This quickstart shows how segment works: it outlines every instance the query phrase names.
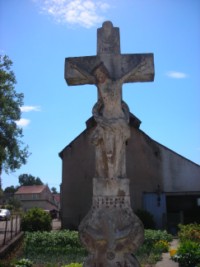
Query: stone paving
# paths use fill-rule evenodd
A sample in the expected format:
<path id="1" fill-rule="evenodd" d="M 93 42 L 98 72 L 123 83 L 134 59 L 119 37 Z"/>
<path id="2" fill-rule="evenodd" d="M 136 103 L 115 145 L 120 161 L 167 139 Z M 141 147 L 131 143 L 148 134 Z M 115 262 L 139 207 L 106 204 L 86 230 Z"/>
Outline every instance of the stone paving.
<path id="1" fill-rule="evenodd" d="M 158 263 L 154 266 L 157 267 L 178 267 L 179 265 L 179 264 L 171 260 L 169 251 L 168 253 L 163 253 L 162 256 L 162 261 L 156 262 Z M 170 247 L 171 249 L 174 248 L 172 249 L 176 249 L 178 245 L 178 241 L 179 240 L 175 239 L 171 242 Z"/>

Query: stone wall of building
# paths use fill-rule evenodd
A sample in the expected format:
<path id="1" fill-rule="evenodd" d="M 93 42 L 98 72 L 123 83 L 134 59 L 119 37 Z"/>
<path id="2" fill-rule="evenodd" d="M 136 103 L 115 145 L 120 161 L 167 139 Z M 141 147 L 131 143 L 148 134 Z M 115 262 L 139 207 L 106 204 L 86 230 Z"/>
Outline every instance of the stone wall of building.
<path id="1" fill-rule="evenodd" d="M 158 185 L 162 188 L 162 161 L 160 149 L 159 145 L 151 139 L 144 133 L 140 130 L 133 127 L 131 127 L 131 137 L 128 142 L 127 149 L 127 176 L 130 180 L 130 187 L 132 206 L 133 210 L 141 209 L 143 204 L 142 201 L 142 192 L 152 192 L 156 190 Z"/>
<path id="2" fill-rule="evenodd" d="M 200 166 L 189 160 L 175 153 L 169 149 L 163 146 L 161 146 L 162 162 L 163 184 L 163 188 L 165 192 L 190 192 L 194 191 L 195 192 L 200 191 Z"/>
<path id="3" fill-rule="evenodd" d="M 92 179 L 94 176 L 94 149 L 89 140 L 90 130 L 86 130 L 80 135 L 63 150 L 60 154 L 62 158 L 63 162 L 62 178 L 61 193 L 61 211 L 62 227 L 65 228 L 76 229 L 81 220 L 84 216 L 89 210 L 92 203 Z"/>
<path id="4" fill-rule="evenodd" d="M 139 129 L 139 124 L 133 124 L 131 127 L 131 138 L 128 140 L 126 157 L 127 157 L 127 176 L 130 180 L 131 206 L 135 210 L 144 208 L 143 201 L 143 196 L 145 192 L 150 192 L 155 193 L 159 186 L 161 192 L 171 192 L 200 191 L 200 166 L 192 162 L 153 140 Z M 95 160 L 94 147 L 90 142 L 89 137 L 93 129 L 93 125 L 89 125 L 88 129 L 83 132 L 75 139 L 60 153 L 63 163 L 62 177 L 61 194 L 61 208 L 62 228 L 76 229 L 84 216 L 90 208 L 92 203 L 92 180 L 95 174 Z"/>

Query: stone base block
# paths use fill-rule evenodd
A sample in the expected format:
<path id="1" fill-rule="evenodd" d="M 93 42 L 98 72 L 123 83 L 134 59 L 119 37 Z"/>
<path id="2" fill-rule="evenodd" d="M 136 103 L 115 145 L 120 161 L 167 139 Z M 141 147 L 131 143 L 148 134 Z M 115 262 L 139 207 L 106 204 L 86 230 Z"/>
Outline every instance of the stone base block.
<path id="1" fill-rule="evenodd" d="M 144 238 L 144 231 L 142 222 L 139 219 L 133 212 L 130 205 L 129 186 L 129 179 L 115 179 L 111 180 L 107 179 L 94 179 L 93 182 L 94 187 L 93 190 L 93 204 L 91 209 L 79 226 L 79 232 L 80 238 L 83 244 L 89 252 L 89 255 L 84 264 L 83 267 L 139 267 L 139 264 L 133 254 L 143 242 Z"/>

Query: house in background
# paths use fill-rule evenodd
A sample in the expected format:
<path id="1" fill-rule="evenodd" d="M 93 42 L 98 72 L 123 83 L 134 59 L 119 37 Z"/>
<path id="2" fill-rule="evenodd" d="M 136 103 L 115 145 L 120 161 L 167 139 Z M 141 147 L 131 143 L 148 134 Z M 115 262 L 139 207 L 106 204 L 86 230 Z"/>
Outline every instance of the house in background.
<path id="1" fill-rule="evenodd" d="M 58 193 L 54 194 L 53 192 L 52 196 L 53 194 L 53 198 L 59 210 L 60 210 L 60 194 Z"/>
<path id="2" fill-rule="evenodd" d="M 58 212 L 59 210 L 59 205 L 58 201 L 55 201 L 54 197 L 49 188 L 47 185 L 34 185 L 32 186 L 21 186 L 15 193 L 15 198 L 19 200 L 21 202 L 23 210 L 26 211 L 34 207 L 42 208 L 42 209 L 50 211 L 54 210 Z"/>

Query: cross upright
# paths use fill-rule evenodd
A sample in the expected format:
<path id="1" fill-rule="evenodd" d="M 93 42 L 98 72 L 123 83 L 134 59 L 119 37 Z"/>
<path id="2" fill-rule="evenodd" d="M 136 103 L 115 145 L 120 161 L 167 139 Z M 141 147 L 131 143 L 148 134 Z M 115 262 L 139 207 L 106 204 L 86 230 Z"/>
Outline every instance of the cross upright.
<path id="1" fill-rule="evenodd" d="M 146 82 L 154 80 L 154 66 L 153 55 L 152 53 L 140 54 L 120 54 L 120 42 L 119 29 L 118 27 L 114 27 L 110 21 L 103 22 L 102 28 L 97 29 L 97 56 L 74 57 L 70 57 L 65 59 L 65 78 L 68 85 L 77 85 L 92 84 L 96 84 L 96 81 L 92 71 L 99 65 L 103 62 L 103 63 L 108 71 L 111 78 L 114 80 L 120 79 L 120 78 L 125 76 L 124 83 L 137 82 Z"/>

